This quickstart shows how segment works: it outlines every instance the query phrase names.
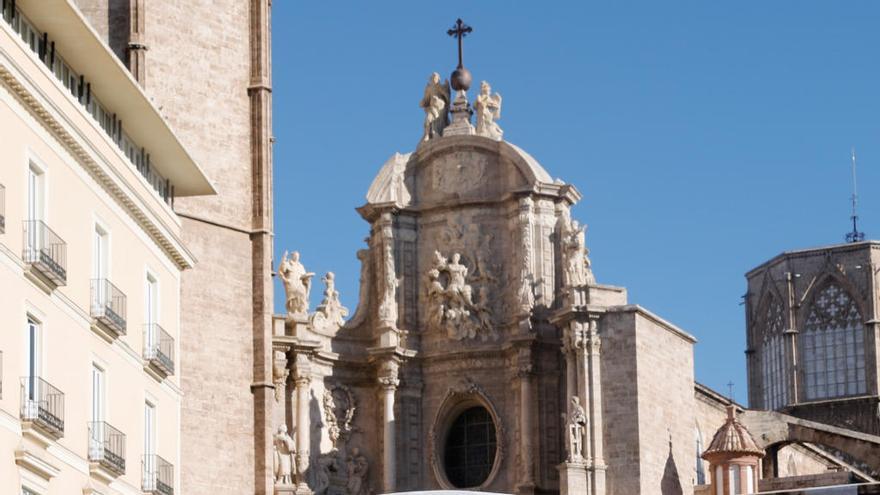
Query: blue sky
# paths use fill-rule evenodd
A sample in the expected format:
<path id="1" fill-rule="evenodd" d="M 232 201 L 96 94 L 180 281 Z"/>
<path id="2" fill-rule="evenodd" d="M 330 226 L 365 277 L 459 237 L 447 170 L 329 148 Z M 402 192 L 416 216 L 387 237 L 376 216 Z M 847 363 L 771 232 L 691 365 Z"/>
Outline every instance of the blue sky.
<path id="1" fill-rule="evenodd" d="M 354 253 L 363 246 L 369 227 L 355 212 L 379 166 L 396 151 L 411 152 L 420 137 L 423 113 L 418 104 L 427 76 L 435 70 L 446 76 L 456 65 L 455 43 L 444 32 L 460 16 L 475 29 L 465 41 L 465 63 L 477 81 L 485 79 L 504 97 L 502 125 L 506 139 L 533 154 L 552 175 L 576 185 L 585 196 L 573 215 L 590 226 L 588 241 L 598 282 L 628 287 L 630 302 L 640 304 L 695 335 L 696 379 L 722 392 L 734 381 L 736 399 L 746 401 L 744 314 L 740 301 L 745 289 L 744 272 L 781 251 L 840 242 L 849 227 L 849 151 L 854 145 L 858 155 L 862 226 L 870 239 L 880 235 L 879 199 L 871 193 L 880 178 L 880 70 L 875 52 L 880 44 L 880 1 L 637 2 L 385 1 L 370 2 L 273 2 L 276 257 L 286 249 L 301 251 L 304 264 L 313 272 L 335 271 L 344 304 L 355 310 L 359 267 Z M 276 287 L 276 308 L 283 308 L 283 291 Z M 320 286 L 313 293 L 314 304 L 320 297 Z"/>

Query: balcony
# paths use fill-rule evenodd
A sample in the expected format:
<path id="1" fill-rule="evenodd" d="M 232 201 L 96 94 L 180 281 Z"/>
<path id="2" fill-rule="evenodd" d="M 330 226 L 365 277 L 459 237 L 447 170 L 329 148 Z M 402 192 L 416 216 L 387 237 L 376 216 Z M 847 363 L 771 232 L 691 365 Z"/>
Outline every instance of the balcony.
<path id="1" fill-rule="evenodd" d="M 64 394 L 59 390 L 41 378 L 35 377 L 21 377 L 21 420 L 37 427 L 54 439 L 58 439 L 63 436 L 64 428 Z"/>
<path id="2" fill-rule="evenodd" d="M 126 438 L 124 434 L 105 422 L 89 422 L 89 461 L 103 468 L 110 473 L 111 477 L 119 476 L 125 473 L 126 462 L 125 459 L 125 446 Z"/>
<path id="3" fill-rule="evenodd" d="M 142 464 L 143 478 L 142 489 L 145 493 L 157 495 L 173 495 L 174 491 L 174 470 L 173 465 L 157 455 L 144 455 Z"/>
<path id="4" fill-rule="evenodd" d="M 126 295 L 107 279 L 93 279 L 91 282 L 91 315 L 99 325 L 109 332 L 113 338 L 126 334 Z"/>
<path id="5" fill-rule="evenodd" d="M 62 286 L 66 284 L 66 243 L 42 221 L 36 220 L 25 220 L 24 225 L 24 244 L 22 257 L 24 262 L 40 275 L 56 286 Z"/>
<path id="6" fill-rule="evenodd" d="M 146 324 L 144 331 L 144 359 L 148 362 L 149 366 L 160 373 L 163 377 L 174 374 L 174 339 L 157 324 Z"/>

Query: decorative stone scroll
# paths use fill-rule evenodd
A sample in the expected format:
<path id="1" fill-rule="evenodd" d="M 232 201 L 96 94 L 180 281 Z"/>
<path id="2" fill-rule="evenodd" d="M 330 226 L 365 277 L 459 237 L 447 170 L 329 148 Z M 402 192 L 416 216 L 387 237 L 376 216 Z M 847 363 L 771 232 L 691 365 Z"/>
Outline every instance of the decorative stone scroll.
<path id="1" fill-rule="evenodd" d="M 482 283 L 475 302 L 472 286 L 468 282 L 468 268 L 461 263 L 460 253 L 454 253 L 451 259 L 446 259 L 439 251 L 435 251 L 433 265 L 428 274 L 428 326 L 433 329 L 444 330 L 451 339 L 459 340 L 479 338 L 484 341 L 497 338 L 497 333 L 494 328 L 492 311 L 489 305 L 488 285 Z M 490 277 L 485 264 L 478 261 L 482 277 Z"/>
<path id="2" fill-rule="evenodd" d="M 334 450 L 346 441 L 355 430 L 353 422 L 357 406 L 354 394 L 349 387 L 342 385 L 331 385 L 323 393 L 323 409 L 326 428 Z"/>

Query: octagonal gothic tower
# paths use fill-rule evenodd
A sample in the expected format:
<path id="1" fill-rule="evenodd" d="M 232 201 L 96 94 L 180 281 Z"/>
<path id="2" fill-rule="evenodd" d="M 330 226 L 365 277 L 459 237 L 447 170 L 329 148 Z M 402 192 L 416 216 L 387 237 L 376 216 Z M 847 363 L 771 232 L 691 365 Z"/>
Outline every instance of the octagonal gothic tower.
<path id="1" fill-rule="evenodd" d="M 501 98 L 484 82 L 472 106 L 464 88 L 452 100 L 449 88 L 436 73 L 430 77 L 421 106 L 426 113 L 422 140 L 411 154 L 395 153 L 380 169 L 358 211 L 371 226 L 366 248 L 357 253 L 362 265 L 358 308 L 347 322 L 330 272 L 324 276 L 324 300 L 310 312 L 307 300 L 313 279 L 297 253 L 286 255 L 277 268 L 287 293 L 287 314 L 275 320 L 274 355 L 277 493 L 359 494 L 424 489 L 472 489 L 512 493 L 575 493 L 580 494 L 647 493 L 669 485 L 688 491 L 693 482 L 693 337 L 640 307 L 626 304 L 626 289 L 598 284 L 593 276 L 585 240 L 585 227 L 571 218 L 570 207 L 582 198 L 576 187 L 555 179 L 529 154 L 503 139 L 499 124 Z"/>

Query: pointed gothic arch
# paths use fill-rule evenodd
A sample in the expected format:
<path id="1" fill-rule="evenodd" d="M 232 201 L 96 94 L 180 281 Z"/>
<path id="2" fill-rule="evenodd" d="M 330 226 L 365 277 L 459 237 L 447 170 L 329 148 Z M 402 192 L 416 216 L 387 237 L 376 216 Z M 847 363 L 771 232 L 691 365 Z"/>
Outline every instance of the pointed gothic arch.
<path id="1" fill-rule="evenodd" d="M 818 280 L 805 295 L 806 304 L 802 307 L 799 317 L 801 330 L 798 337 L 798 345 L 801 367 L 799 374 L 802 400 L 809 401 L 863 395 L 867 390 L 866 369 L 866 359 L 864 346 L 866 329 L 863 304 L 857 290 L 846 278 L 835 272 L 829 272 Z"/>
<path id="2" fill-rule="evenodd" d="M 785 340 L 786 319 L 783 301 L 776 291 L 768 290 L 763 296 L 758 308 L 758 314 L 755 340 L 758 345 L 758 359 L 761 377 L 761 398 L 763 408 L 773 410 L 779 409 L 790 403 L 789 392 L 788 367 L 786 363 Z"/>

